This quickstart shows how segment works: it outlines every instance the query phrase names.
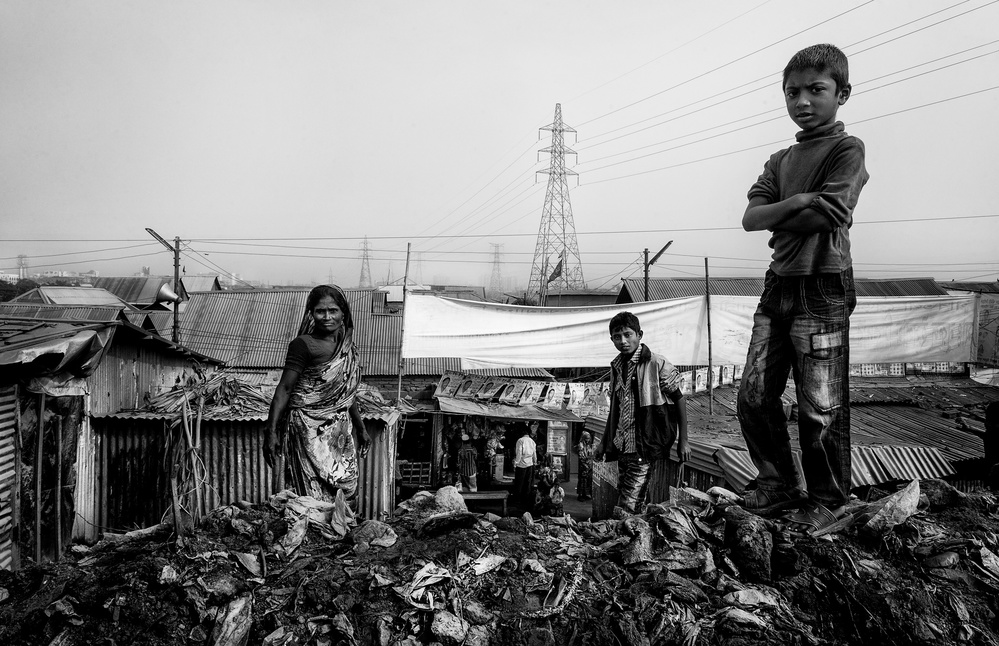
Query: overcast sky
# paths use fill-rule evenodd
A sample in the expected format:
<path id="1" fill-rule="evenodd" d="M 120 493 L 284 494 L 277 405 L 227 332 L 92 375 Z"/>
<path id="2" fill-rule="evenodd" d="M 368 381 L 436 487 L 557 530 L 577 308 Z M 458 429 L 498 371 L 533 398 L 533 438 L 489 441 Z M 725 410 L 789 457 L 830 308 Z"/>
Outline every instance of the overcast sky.
<path id="1" fill-rule="evenodd" d="M 172 274 L 172 256 L 144 230 L 183 240 L 186 273 L 229 272 L 266 283 L 359 282 L 362 239 L 367 235 L 373 281 L 402 277 L 408 241 L 414 250 L 411 275 L 425 282 L 488 284 L 498 243 L 503 279 L 526 285 L 544 202 L 548 140 L 538 136 L 560 102 L 564 121 L 577 130 L 570 196 L 584 275 L 590 288 L 610 288 L 641 272 L 640 253 L 675 241 L 651 273 L 660 277 L 702 275 L 706 256 L 713 276 L 761 276 L 768 260 L 767 233 L 746 233 L 739 228 L 748 190 L 771 152 L 791 144 L 796 128 L 784 112 L 779 73 L 795 50 L 821 41 L 836 44 L 849 54 L 854 95 L 839 113 L 849 132 L 865 140 L 871 177 L 855 212 L 853 252 L 857 276 L 992 280 L 999 278 L 999 36 L 999 4 L 995 0 L 813 3 L 770 0 L 692 2 L 468 1 L 165 2 L 0 0 L 0 271 L 15 271 L 18 254 L 27 254 L 31 272 L 59 269 L 128 276 L 147 264 L 154 273 Z"/>

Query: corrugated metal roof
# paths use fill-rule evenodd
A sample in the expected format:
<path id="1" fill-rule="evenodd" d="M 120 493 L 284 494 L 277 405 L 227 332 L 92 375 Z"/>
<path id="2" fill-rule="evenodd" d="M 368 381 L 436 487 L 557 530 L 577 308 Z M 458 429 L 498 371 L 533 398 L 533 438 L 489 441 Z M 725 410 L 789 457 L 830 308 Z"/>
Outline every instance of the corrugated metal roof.
<path id="1" fill-rule="evenodd" d="M 705 282 L 703 278 L 659 278 L 649 280 L 649 300 L 662 300 L 705 295 Z M 764 278 L 710 278 L 711 293 L 721 295 L 761 296 L 764 285 Z M 621 303 L 644 302 L 644 279 L 624 279 L 617 302 Z"/>
<path id="2" fill-rule="evenodd" d="M 70 306 L 33 303 L 6 302 L 0 304 L 0 318 L 28 318 L 38 320 L 55 320 L 101 322 L 111 322 L 122 319 L 123 308 L 108 306 Z"/>
<path id="3" fill-rule="evenodd" d="M 101 276 L 93 280 L 93 287 L 104 289 L 129 303 L 136 304 L 151 304 L 156 302 L 159 291 L 164 285 L 173 291 L 173 276 L 131 276 L 125 277 Z M 182 278 L 180 296 L 185 299 L 187 295 L 183 279 Z"/>
<path id="4" fill-rule="evenodd" d="M 999 293 L 999 281 L 987 282 L 959 282 L 951 281 L 949 282 L 939 282 L 939 286 L 945 290 L 953 290 L 974 292 L 981 293 Z"/>
<path id="5" fill-rule="evenodd" d="M 173 316 L 173 311 L 159 311 L 154 310 L 150 311 L 146 311 L 147 319 L 149 326 L 162 336 L 170 338 L 172 334 Z"/>
<path id="6" fill-rule="evenodd" d="M 277 369 L 283 367 L 289 344 L 298 331 L 309 290 L 269 290 L 237 291 L 193 292 L 181 315 L 181 338 L 183 343 L 194 350 L 219 359 L 234 367 L 247 368 Z M 373 308 L 382 309 L 385 294 L 369 290 L 345 289 L 355 327 L 354 340 L 359 350 L 363 376 L 397 375 L 399 366 L 403 319 L 399 314 L 372 313 Z M 404 375 L 441 375 L 447 370 L 460 370 L 460 360 L 455 358 L 406 359 Z M 535 369 L 494 369 L 473 372 L 483 374 L 552 379 L 548 371 Z"/>
<path id="7" fill-rule="evenodd" d="M 9 302 L 29 302 L 65 305 L 87 305 L 96 306 L 105 305 L 126 307 L 127 303 L 113 294 L 104 289 L 88 287 L 50 286 L 41 286 L 14 298 Z"/>
<path id="8" fill-rule="evenodd" d="M 250 291 L 228 291 L 192 293 L 182 314 L 180 330 L 182 342 L 193 349 L 237 367 L 253 367 L 274 368 L 283 366 L 288 345 L 298 331 L 309 290 L 254 290 Z M 358 308 L 348 292 L 352 313 Z M 353 314 L 356 326 L 357 314 Z"/>
<path id="9" fill-rule="evenodd" d="M 933 278 L 890 279 L 876 279 L 856 278 L 855 283 L 857 296 L 863 297 L 884 296 L 924 296 L 947 295 L 946 290 L 942 289 Z"/>
<path id="10" fill-rule="evenodd" d="M 999 388 L 982 384 L 966 378 L 943 378 L 913 382 L 906 379 L 888 377 L 853 381 L 850 387 L 851 407 L 851 436 L 854 447 L 890 445 L 931 447 L 938 450 L 950 464 L 980 458 L 984 451 L 983 439 L 974 429 L 974 422 L 961 413 L 979 414 L 989 402 L 999 401 Z M 714 418 L 722 428 L 714 427 L 708 432 L 691 422 L 691 435 L 708 433 L 709 441 L 738 447 L 745 446 L 735 416 L 735 401 L 738 386 L 721 386 L 714 389 Z M 688 397 L 688 415 L 704 419 L 707 414 L 707 392 L 701 392 Z M 792 421 L 789 425 L 793 445 L 797 442 L 796 424 Z M 724 428 L 726 418 L 731 420 L 732 428 Z"/>
<path id="11" fill-rule="evenodd" d="M 196 291 L 216 291 L 221 290 L 221 286 L 219 282 L 218 276 L 189 276 L 182 277 L 182 284 L 189 294 Z"/>
<path id="12" fill-rule="evenodd" d="M 874 485 L 889 481 L 927 478 L 938 478 L 955 474 L 954 469 L 943 457 L 938 449 L 922 446 L 869 446 L 865 447 L 853 447 L 851 451 L 851 478 L 853 487 Z M 737 491 L 743 491 L 749 482 L 755 478 L 758 472 L 747 451 L 723 447 L 715 451 L 714 457 L 732 488 Z M 800 449 L 795 448 L 792 452 L 796 467 L 801 474 Z"/>
<path id="13" fill-rule="evenodd" d="M 869 279 L 857 278 L 855 282 L 857 296 L 865 297 L 878 296 L 910 296 L 947 295 L 946 291 L 935 280 L 928 278 L 880 279 Z M 705 295 L 705 280 L 701 278 L 657 278 L 649 280 L 649 300 L 661 300 Z M 744 296 L 761 296 L 764 286 L 764 277 L 742 277 L 728 278 L 710 278 L 711 293 L 717 295 Z M 617 303 L 644 302 L 644 279 L 624 279 Z"/>

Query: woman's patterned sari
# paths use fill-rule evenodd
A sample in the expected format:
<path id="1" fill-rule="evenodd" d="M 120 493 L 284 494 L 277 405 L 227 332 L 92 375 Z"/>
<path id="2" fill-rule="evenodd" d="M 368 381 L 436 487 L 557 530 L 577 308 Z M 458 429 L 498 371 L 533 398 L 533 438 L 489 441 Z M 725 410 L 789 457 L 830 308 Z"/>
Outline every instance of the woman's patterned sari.
<path id="1" fill-rule="evenodd" d="M 352 329 L 347 328 L 342 342 L 331 360 L 324 364 L 307 368 L 302 374 L 291 396 L 289 409 L 288 456 L 292 483 L 298 493 L 329 502 L 335 501 L 337 490 L 341 491 L 350 506 L 354 509 L 358 482 L 358 468 L 349 409 L 354 402 L 360 379 L 360 370 L 357 350 L 352 341 Z"/>

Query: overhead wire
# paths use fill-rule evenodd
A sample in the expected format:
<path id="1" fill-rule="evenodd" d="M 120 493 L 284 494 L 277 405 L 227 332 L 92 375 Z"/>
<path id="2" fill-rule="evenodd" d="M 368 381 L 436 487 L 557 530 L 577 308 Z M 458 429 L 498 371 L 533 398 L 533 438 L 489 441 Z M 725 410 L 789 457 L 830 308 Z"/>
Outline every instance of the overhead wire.
<path id="1" fill-rule="evenodd" d="M 729 93 L 734 93 L 752 85 L 761 84 L 748 92 L 742 92 L 716 103 L 721 104 L 743 97 L 747 94 L 762 90 L 769 86 L 771 77 L 780 75 L 782 70 L 775 71 L 753 80 L 686 104 L 617 128 L 590 137 L 599 138 L 646 122 L 707 101 Z M 999 0 L 992 1 L 962 13 L 941 20 L 856 52 L 851 52 L 851 57 L 867 52 L 890 43 L 939 25 L 999 2 Z M 967 3 L 972 0 L 963 0 L 948 7 L 924 15 L 843 47 L 843 51 L 848 51 L 858 44 L 903 28 L 937 14 Z M 622 138 L 698 113 L 700 111 L 692 111 L 611 139 L 588 146 L 578 147 L 581 151 Z"/>
<path id="2" fill-rule="evenodd" d="M 776 121 L 782 119 L 782 115 L 742 126 L 674 146 L 596 167 L 586 172 L 591 173 L 611 167 L 643 159 L 714 139 Z M 581 163 L 580 166 L 624 155 L 712 130 L 750 118 L 772 113 L 784 113 L 784 108 L 777 108 L 767 111 L 690 133 L 676 136 L 669 139 L 629 150 L 615 153 Z M 999 49 L 988 52 L 930 70 L 892 81 L 854 94 L 863 95 L 903 82 L 917 78 L 998 53 Z M 852 121 L 853 125 L 874 119 L 873 118 Z M 900 72 L 894 72 L 886 76 L 894 75 Z M 999 41 L 991 41 L 990 45 Z"/>
<path id="3" fill-rule="evenodd" d="M 648 96 L 578 124 L 577 128 L 588 124 L 639 104 L 650 99 L 683 86 L 711 74 L 793 38 L 857 10 L 873 2 L 875 0 L 868 0 L 849 9 L 776 41 L 694 76 Z"/>

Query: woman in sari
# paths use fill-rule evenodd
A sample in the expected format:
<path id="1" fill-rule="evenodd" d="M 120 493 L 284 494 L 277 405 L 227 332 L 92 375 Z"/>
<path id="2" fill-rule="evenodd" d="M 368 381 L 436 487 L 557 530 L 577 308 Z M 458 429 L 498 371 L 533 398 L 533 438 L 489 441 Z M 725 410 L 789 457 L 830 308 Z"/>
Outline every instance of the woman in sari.
<path id="1" fill-rule="evenodd" d="M 362 458 L 367 451 L 369 440 L 355 402 L 360 376 L 358 353 L 352 338 L 353 326 L 349 305 L 342 290 L 335 286 L 319 285 L 310 292 L 299 334 L 289 345 L 285 366 L 270 407 L 264 453 L 268 465 L 274 466 L 275 456 L 282 455 L 286 442 L 288 450 L 287 470 L 293 487 L 301 495 L 307 495 L 333 503 L 339 490 L 347 502 L 354 509 L 358 482 L 358 457 L 354 448 L 359 445 Z M 287 426 L 279 422 L 287 410 Z M 287 438 L 281 431 L 287 427 Z"/>

